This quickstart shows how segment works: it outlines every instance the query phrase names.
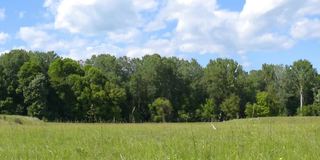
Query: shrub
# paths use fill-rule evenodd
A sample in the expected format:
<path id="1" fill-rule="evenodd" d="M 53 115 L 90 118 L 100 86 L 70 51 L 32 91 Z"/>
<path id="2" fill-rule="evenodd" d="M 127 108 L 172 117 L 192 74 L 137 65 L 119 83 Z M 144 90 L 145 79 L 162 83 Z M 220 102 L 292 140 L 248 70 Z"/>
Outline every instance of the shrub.
<path id="1" fill-rule="evenodd" d="M 257 102 L 253 104 L 248 103 L 246 106 L 245 112 L 246 116 L 251 117 L 262 117 L 276 115 L 275 112 L 275 104 L 271 97 L 270 96 L 267 92 L 258 92 L 256 96 L 256 100 Z"/>
<path id="2" fill-rule="evenodd" d="M 307 105 L 302 107 L 302 110 L 299 110 L 299 115 L 306 116 L 319 116 L 320 114 L 320 105 L 316 104 L 311 104 L 313 105 Z"/>
<path id="3" fill-rule="evenodd" d="M 268 116 L 270 112 L 269 107 L 263 105 L 259 105 L 255 103 L 253 104 L 248 103 L 246 106 L 245 113 L 247 116 L 248 117 L 263 117 Z"/>
<path id="4" fill-rule="evenodd" d="M 184 111 L 178 111 L 179 120 L 180 118 L 181 120 L 186 122 L 191 118 L 189 113 L 187 113 Z"/>

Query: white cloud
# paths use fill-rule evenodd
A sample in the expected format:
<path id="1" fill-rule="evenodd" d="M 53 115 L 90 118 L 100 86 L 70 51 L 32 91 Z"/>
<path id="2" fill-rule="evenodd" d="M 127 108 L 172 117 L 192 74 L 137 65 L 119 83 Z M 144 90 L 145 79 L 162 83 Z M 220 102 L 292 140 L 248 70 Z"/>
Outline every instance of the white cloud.
<path id="1" fill-rule="evenodd" d="M 9 51 L 11 50 L 4 49 L 0 49 L 0 55 L 7 53 L 11 52 Z"/>
<path id="2" fill-rule="evenodd" d="M 175 49 L 176 49 L 173 42 L 170 41 L 165 39 L 154 39 L 156 40 L 151 40 L 144 44 L 140 47 L 134 47 L 134 46 L 126 48 L 126 49 L 124 52 L 125 55 L 129 57 L 142 57 L 147 54 L 151 54 L 156 53 L 160 54 L 163 56 L 174 56 L 175 54 Z"/>
<path id="3" fill-rule="evenodd" d="M 177 26 L 172 30 L 170 39 L 178 46 L 176 51 L 189 52 L 226 54 L 244 52 L 266 50 L 281 50 L 291 48 L 298 40 L 298 36 L 292 36 L 290 29 L 294 23 L 306 18 L 310 20 L 307 16 L 318 16 L 320 12 L 317 8 L 320 8 L 320 0 L 314 0 L 299 1 L 289 0 L 267 0 L 263 1 L 251 0 L 246 0 L 244 7 L 239 13 L 221 9 L 215 0 L 195 0 L 182 1 L 169 1 L 160 11 L 154 20 L 150 21 L 144 31 L 153 32 L 159 30 L 169 29 L 168 22 L 173 21 L 177 21 Z M 318 37 L 316 33 L 318 20 L 310 24 L 312 27 L 303 26 L 300 30 L 305 28 L 314 34 L 307 33 L 306 36 Z"/>
<path id="4" fill-rule="evenodd" d="M 138 29 L 130 29 L 132 30 L 128 30 L 125 32 L 108 32 L 107 34 L 111 41 L 112 40 L 114 42 L 124 42 L 129 43 L 134 41 L 140 37 L 141 33 Z"/>
<path id="5" fill-rule="evenodd" d="M 62 56 L 72 58 L 77 60 L 90 58 L 92 55 L 96 55 L 104 53 L 107 53 L 113 55 L 118 55 L 118 53 L 122 53 L 122 49 L 118 47 L 111 44 L 100 42 L 90 42 L 85 40 L 79 39 L 75 39 L 70 43 L 66 42 L 68 46 L 69 45 L 77 45 L 77 47 L 67 48 L 69 47 L 64 48 L 64 52 L 62 49 Z M 81 41 L 80 45 L 79 46 L 79 41 Z"/>
<path id="6" fill-rule="evenodd" d="M 307 1 L 302 1 L 303 4 L 302 5 L 297 12 L 297 14 L 303 16 L 307 15 L 309 16 L 316 15 L 320 15 L 320 9 L 319 11 L 320 5 L 320 1 L 318 0 L 305 0 Z"/>
<path id="7" fill-rule="evenodd" d="M 55 0 L 57 1 L 53 0 L 45 0 L 43 6 L 46 7 L 52 7 L 57 5 L 57 2 L 58 4 L 60 0 Z"/>
<path id="8" fill-rule="evenodd" d="M 55 15 L 57 13 L 57 9 L 61 0 L 44 0 L 44 2 L 43 7 L 47 8 L 50 13 Z"/>
<path id="9" fill-rule="evenodd" d="M 131 30 L 134 28 L 142 26 L 144 21 L 142 14 L 139 13 L 144 12 L 155 12 L 159 5 L 159 1 L 155 0 L 122 0 L 118 1 L 110 0 L 88 0 L 79 2 L 78 0 L 45 0 L 44 7 L 49 9 L 50 12 L 54 15 L 55 21 L 55 27 L 58 29 L 65 29 L 71 33 L 92 34 L 98 33 L 113 32 L 126 31 L 127 29 Z"/>
<path id="10" fill-rule="evenodd" d="M 48 46 L 50 46 L 50 42 L 52 39 L 52 37 L 45 32 L 40 29 L 41 28 L 31 27 L 21 27 L 18 33 L 18 37 L 22 40 L 29 44 L 30 48 L 33 49 L 40 49 L 44 48 L 49 50 L 52 49 Z"/>
<path id="11" fill-rule="evenodd" d="M 140 58 L 147 54 L 149 54 L 153 52 L 153 51 L 148 48 L 144 48 L 134 47 L 130 48 L 132 47 L 129 47 L 127 52 L 126 56 L 131 57 L 138 57 Z"/>
<path id="12" fill-rule="evenodd" d="M 138 11 L 143 10 L 155 10 L 158 6 L 159 5 L 158 1 L 154 0 L 134 0 L 133 2 L 134 8 L 138 10 Z"/>
<path id="13" fill-rule="evenodd" d="M 61 0 L 58 5 L 56 9 L 55 22 L 55 27 L 58 29 L 65 29 L 73 33 L 78 33 L 91 34 L 124 29 L 137 26 L 140 19 L 134 9 L 134 6 L 130 0 L 123 0 L 119 1 L 109 0 L 88 0 L 84 1 L 72 0 Z"/>
<path id="14" fill-rule="evenodd" d="M 125 54 L 132 57 L 140 57 L 146 54 L 155 53 L 168 56 L 192 53 L 206 54 L 211 53 L 227 56 L 231 54 L 237 54 L 245 57 L 246 52 L 283 50 L 291 48 L 301 39 L 320 38 L 320 0 L 312 0 L 299 1 L 295 0 L 246 0 L 242 10 L 238 12 L 226 10 L 220 7 L 217 0 L 123 0 L 119 1 L 109 0 L 88 0 L 84 1 L 72 0 L 45 0 L 44 5 L 54 17 L 53 25 L 49 28 L 29 27 L 20 29 L 19 36 L 27 43 L 30 48 L 41 49 L 60 50 L 67 56 L 82 58 L 87 57 L 94 53 L 110 52 L 120 55 Z M 65 34 L 70 32 L 68 40 L 58 36 L 61 32 Z M 247 59 L 243 57 L 244 64 L 249 65 Z"/>
<path id="15" fill-rule="evenodd" d="M 49 51 L 53 50 L 57 52 L 62 56 L 71 58 L 79 60 L 80 59 L 90 58 L 93 54 L 99 54 L 107 52 L 111 54 L 121 53 L 121 49 L 118 47 L 111 44 L 106 43 L 99 41 L 92 41 L 82 38 L 74 37 L 67 39 L 58 37 L 58 34 L 49 32 L 52 31 L 53 26 L 49 24 L 49 25 L 38 26 L 32 27 L 21 27 L 18 33 L 18 38 L 24 41 L 28 46 L 24 49 Z"/>
<path id="16" fill-rule="evenodd" d="M 0 44 L 4 44 L 10 36 L 9 35 L 9 34 L 2 32 L 0 32 Z"/>
<path id="17" fill-rule="evenodd" d="M 167 28 L 166 24 L 171 21 L 176 21 L 177 25 L 176 26 L 171 33 L 171 39 L 176 47 L 177 51 L 188 52 L 196 52 L 204 54 L 207 53 L 220 52 L 225 52 L 225 48 L 224 46 L 228 44 L 233 45 L 231 41 L 235 39 L 236 35 L 233 30 L 234 21 L 238 15 L 233 12 L 228 12 L 223 10 L 219 10 L 216 1 L 212 0 L 194 0 L 184 1 L 168 1 L 167 5 L 162 9 L 158 15 L 155 20 L 151 21 L 147 26 L 145 30 L 150 32 L 162 29 Z"/>
<path id="18" fill-rule="evenodd" d="M 0 8 L 0 20 L 1 20 L 5 19 L 6 15 L 5 12 L 7 11 L 3 8 Z"/>
<path id="19" fill-rule="evenodd" d="M 304 19 L 302 20 L 297 22 L 292 26 L 291 31 L 291 35 L 296 38 L 300 39 L 309 38 L 320 38 L 320 20 L 318 19 Z"/>
<path id="20" fill-rule="evenodd" d="M 185 55 L 184 53 L 177 54 L 176 51 L 178 50 L 178 46 L 176 46 L 176 42 L 172 40 L 166 39 L 150 39 L 150 40 L 138 47 L 136 46 L 130 46 L 123 50 L 123 54 L 124 54 L 129 57 L 142 57 L 147 54 L 152 54 L 156 53 L 161 55 L 164 56 L 177 56 L 182 58 L 186 56 Z"/>

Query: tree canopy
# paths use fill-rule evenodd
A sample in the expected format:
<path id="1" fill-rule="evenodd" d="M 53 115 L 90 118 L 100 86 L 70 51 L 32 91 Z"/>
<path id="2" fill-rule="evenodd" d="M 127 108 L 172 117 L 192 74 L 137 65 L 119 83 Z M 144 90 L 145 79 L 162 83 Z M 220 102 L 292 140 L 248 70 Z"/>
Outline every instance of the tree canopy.
<path id="1" fill-rule="evenodd" d="M 141 58 L 116 57 L 108 54 L 94 55 L 89 59 L 81 61 L 60 57 L 53 52 L 37 52 L 21 50 L 13 50 L 0 56 L 0 114 L 8 114 L 29 115 L 52 121 L 73 121 L 94 122 L 98 121 L 115 122 L 133 122 L 164 121 L 168 122 L 189 121 L 218 121 L 249 117 L 296 115 L 319 115 L 320 80 L 317 71 L 308 60 L 299 60 L 290 65 L 263 64 L 260 70 L 245 71 L 241 65 L 234 60 L 218 58 L 210 61 L 207 66 L 201 66 L 195 59 L 187 60 L 171 57 L 162 57 L 158 54 L 148 55 Z"/>

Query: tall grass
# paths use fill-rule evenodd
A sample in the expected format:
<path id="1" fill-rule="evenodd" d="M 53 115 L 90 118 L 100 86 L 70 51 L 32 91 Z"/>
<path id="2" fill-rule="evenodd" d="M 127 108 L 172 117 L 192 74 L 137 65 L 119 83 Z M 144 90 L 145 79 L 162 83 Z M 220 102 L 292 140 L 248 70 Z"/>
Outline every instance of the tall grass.
<path id="1" fill-rule="evenodd" d="M 3 124 L 1 125 L 8 124 L 12 124 L 29 125 L 34 125 L 41 124 L 44 122 L 38 119 L 39 118 L 30 117 L 15 115 L 0 115 L 0 125 Z"/>
<path id="2" fill-rule="evenodd" d="M 236 120 L 218 123 L 178 123 L 156 124 L 151 123 L 145 124 L 83 124 L 45 123 L 34 125 L 16 125 L 10 124 L 0 125 L 0 159 L 77 159 L 121 159 L 130 160 L 135 159 L 139 160 L 144 159 L 148 160 L 157 159 L 168 159 L 172 160 L 179 159 L 195 160 L 202 159 L 206 160 L 215 159 L 242 159 L 246 160 L 267 159 L 283 160 L 288 159 L 318 159 L 320 155 L 320 118 L 310 117 L 306 118 L 302 117 L 294 117 L 290 118 L 269 118 Z"/>

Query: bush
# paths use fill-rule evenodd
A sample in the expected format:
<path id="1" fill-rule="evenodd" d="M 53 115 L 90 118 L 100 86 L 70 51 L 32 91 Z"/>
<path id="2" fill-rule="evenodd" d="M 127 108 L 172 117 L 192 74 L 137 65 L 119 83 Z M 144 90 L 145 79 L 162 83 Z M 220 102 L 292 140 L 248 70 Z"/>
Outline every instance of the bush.
<path id="1" fill-rule="evenodd" d="M 302 110 L 299 110 L 299 115 L 306 116 L 320 116 L 320 105 L 316 104 L 311 104 L 313 105 L 307 105 L 302 107 Z"/>
<path id="2" fill-rule="evenodd" d="M 246 106 L 245 113 L 247 116 L 248 117 L 263 117 L 268 116 L 270 112 L 269 107 L 263 105 L 259 105 L 255 103 L 253 104 L 248 103 Z"/>
<path id="3" fill-rule="evenodd" d="M 202 104 L 200 109 L 197 110 L 197 114 L 199 118 L 203 121 L 214 121 L 215 119 L 219 119 L 219 110 L 217 106 L 216 107 L 215 103 L 213 99 L 206 99 L 206 100 L 205 104 Z"/>
<path id="4" fill-rule="evenodd" d="M 253 104 L 248 103 L 246 106 L 245 113 L 247 117 L 262 117 L 276 115 L 278 114 L 275 114 L 275 104 L 271 97 L 270 96 L 267 92 L 258 92 L 256 96 L 256 100 L 257 102 Z"/>
<path id="5" fill-rule="evenodd" d="M 189 114 L 184 111 L 178 111 L 179 120 L 181 120 L 186 122 L 191 118 L 190 115 L 191 114 Z"/>

